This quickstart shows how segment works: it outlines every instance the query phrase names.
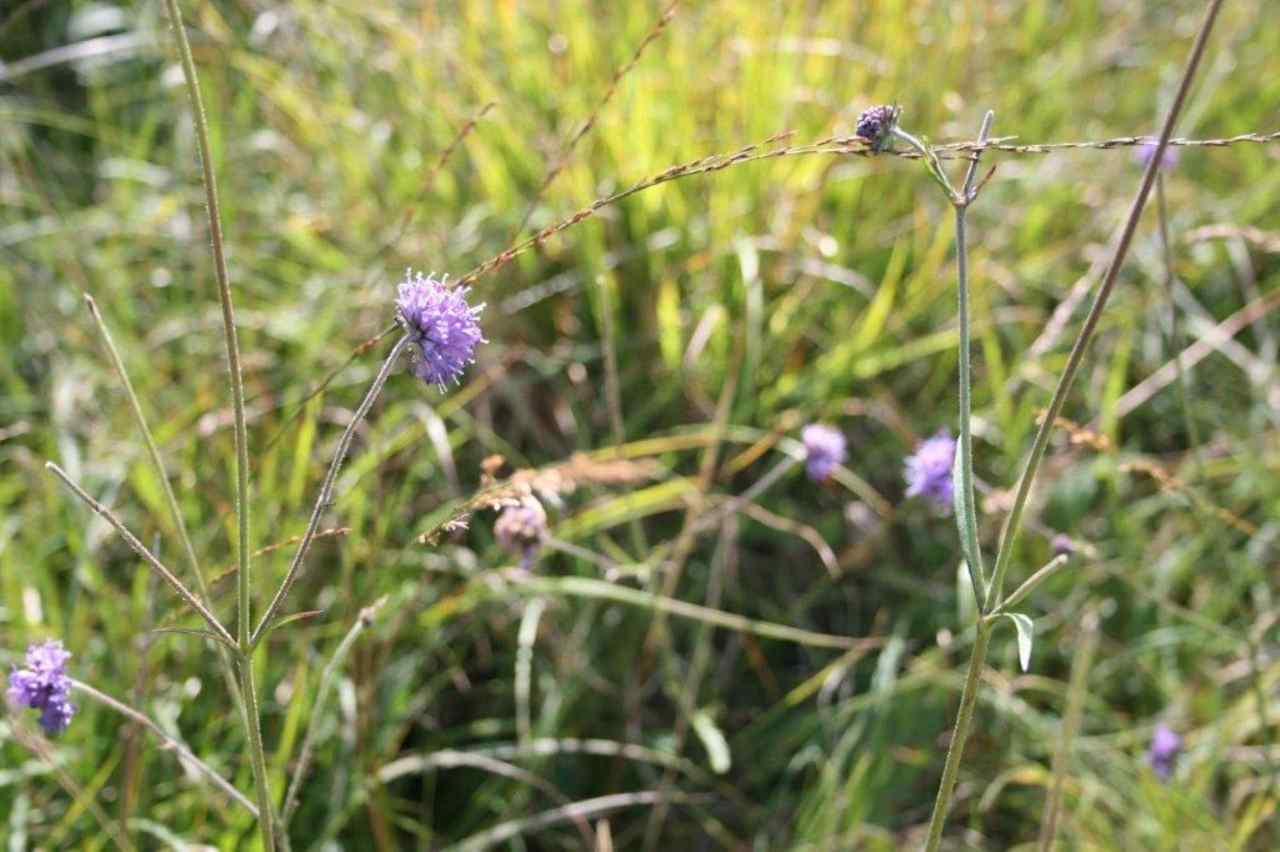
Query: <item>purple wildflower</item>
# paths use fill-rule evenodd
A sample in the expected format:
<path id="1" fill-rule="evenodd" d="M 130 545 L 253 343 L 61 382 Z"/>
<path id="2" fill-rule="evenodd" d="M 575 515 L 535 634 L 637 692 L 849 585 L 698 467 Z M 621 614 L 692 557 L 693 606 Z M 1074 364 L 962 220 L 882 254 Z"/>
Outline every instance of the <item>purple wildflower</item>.
<path id="1" fill-rule="evenodd" d="M 531 496 L 525 496 L 518 505 L 505 507 L 494 525 L 495 536 L 502 547 L 510 552 L 521 556 L 523 563 L 527 565 L 532 559 L 548 536 L 546 513 L 539 501 Z"/>
<path id="2" fill-rule="evenodd" d="M 11 703 L 40 710 L 40 725 L 50 734 L 58 734 L 67 728 L 77 708 L 67 700 L 71 683 L 65 672 L 65 665 L 71 654 L 64 649 L 60 641 L 50 640 L 28 646 L 24 668 L 15 668 L 10 672 L 7 696 Z"/>
<path id="3" fill-rule="evenodd" d="M 468 364 L 474 361 L 474 350 L 478 343 L 486 342 L 478 323 L 478 318 L 485 305 L 471 307 L 466 300 L 469 288 L 447 287 L 445 281 L 408 270 L 405 281 L 399 285 L 399 295 L 396 303 L 398 319 L 419 351 L 413 369 L 419 378 L 444 390 L 446 383 L 457 381 Z"/>
<path id="4" fill-rule="evenodd" d="M 921 443 L 914 454 L 905 459 L 905 477 L 908 485 L 906 496 L 911 497 L 923 495 L 944 510 L 951 510 L 953 495 L 952 471 L 956 450 L 956 442 L 945 428 L 933 437 Z"/>
<path id="5" fill-rule="evenodd" d="M 1155 728 L 1149 748 L 1148 757 L 1148 763 L 1161 781 L 1168 781 L 1173 772 L 1175 761 L 1183 746 L 1183 738 L 1163 723 L 1159 723 Z"/>
<path id="6" fill-rule="evenodd" d="M 1051 553 L 1055 556 L 1069 556 L 1074 555 L 1076 548 L 1075 543 L 1070 536 L 1063 533 L 1058 533 L 1053 536 L 1050 542 Z"/>
<path id="7" fill-rule="evenodd" d="M 900 110 L 897 106 L 879 105 L 865 109 L 860 115 L 855 129 L 856 135 L 868 141 L 873 151 L 879 152 L 888 147 L 890 137 L 899 117 Z"/>
<path id="8" fill-rule="evenodd" d="M 802 431 L 802 439 L 806 452 L 806 471 L 810 479 L 816 482 L 825 481 L 846 458 L 846 441 L 842 433 L 831 427 L 820 424 L 809 424 Z"/>
<path id="9" fill-rule="evenodd" d="M 1154 140 L 1140 144 L 1134 151 L 1134 159 L 1144 167 L 1148 166 L 1158 146 Z M 1167 170 L 1171 170 L 1177 165 L 1180 155 L 1179 151 L 1175 146 L 1169 145 L 1165 149 L 1161 159 L 1160 168 Z"/>

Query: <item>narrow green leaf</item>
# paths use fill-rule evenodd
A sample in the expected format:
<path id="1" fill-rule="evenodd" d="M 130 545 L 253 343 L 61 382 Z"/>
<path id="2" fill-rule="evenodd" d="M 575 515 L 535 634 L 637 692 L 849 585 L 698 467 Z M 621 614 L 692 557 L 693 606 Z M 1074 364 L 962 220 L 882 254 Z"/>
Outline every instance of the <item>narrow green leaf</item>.
<path id="1" fill-rule="evenodd" d="M 1001 615 L 1013 621 L 1017 634 L 1018 649 L 1020 666 L 1024 672 L 1028 672 L 1034 637 L 1034 625 L 1032 619 L 1024 614 L 1004 611 Z"/>

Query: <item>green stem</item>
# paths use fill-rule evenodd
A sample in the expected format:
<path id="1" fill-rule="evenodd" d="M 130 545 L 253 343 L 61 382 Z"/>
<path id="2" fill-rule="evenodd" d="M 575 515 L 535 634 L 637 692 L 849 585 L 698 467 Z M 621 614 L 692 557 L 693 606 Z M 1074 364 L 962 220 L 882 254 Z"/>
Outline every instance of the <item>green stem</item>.
<path id="1" fill-rule="evenodd" d="M 356 430 L 366 417 L 385 384 L 400 355 L 411 343 L 411 337 L 403 334 L 389 353 L 343 433 L 328 468 L 306 529 L 283 580 L 263 614 L 250 639 L 250 646 L 255 647 L 266 634 L 301 570 L 310 547 L 316 536 L 323 513 L 330 506 L 334 486 L 342 464 L 345 459 Z"/>
<path id="2" fill-rule="evenodd" d="M 275 822 L 273 815 L 260 722 L 260 712 L 253 677 L 251 656 L 247 653 L 242 653 L 239 661 L 241 688 L 246 704 L 246 727 L 250 749 L 250 759 L 255 782 L 255 789 L 259 815 L 259 824 L 265 852 L 275 852 Z"/>
<path id="3" fill-rule="evenodd" d="M 174 33 L 192 106 L 193 119 L 200 156 L 210 230 L 211 244 L 223 322 L 225 346 L 233 400 L 234 428 L 237 462 L 238 576 L 238 615 L 237 636 L 243 650 L 248 648 L 250 623 L 250 590 L 249 537 L 250 519 L 247 437 L 242 373 L 232 297 L 225 254 L 220 210 L 207 121 L 200 91 L 193 57 L 176 0 L 164 0 Z"/>
<path id="4" fill-rule="evenodd" d="M 1028 497 L 1055 423 L 1117 280 L 1119 271 L 1127 255 L 1134 233 L 1155 181 L 1160 163 L 1181 112 L 1223 0 L 1211 0 L 1198 33 L 1172 105 L 1167 115 L 1157 144 L 1123 226 L 1102 282 L 1073 346 L 1043 421 L 1038 430 L 1018 484 L 1011 511 L 1004 524 L 991 584 L 988 588 L 984 609 L 989 612 L 999 602 Z"/>
<path id="5" fill-rule="evenodd" d="M 981 674 L 994 625 L 980 619 L 976 626 L 976 636 L 963 689 L 955 726 L 950 742 L 939 788 L 934 804 L 925 848 L 927 852 L 934 852 L 938 849 L 958 774 L 974 712 Z"/>
<path id="6" fill-rule="evenodd" d="M 225 254 L 219 202 L 208 127 L 193 56 L 176 0 L 163 0 L 174 34 L 192 107 L 193 121 L 199 150 L 209 223 L 212 254 L 224 329 L 224 340 L 232 394 L 237 479 L 236 510 L 238 524 L 237 621 L 237 643 L 240 649 L 241 691 L 245 706 L 244 723 L 248 737 L 259 806 L 259 823 L 265 850 L 275 852 L 274 829 L 260 726 L 260 721 L 250 657 L 251 608 L 249 467 L 243 381 L 231 288 Z"/>
<path id="7" fill-rule="evenodd" d="M 979 149 L 970 162 L 959 197 L 953 196 L 957 253 L 959 344 L 959 426 L 958 455 L 960 498 L 963 509 L 957 519 L 975 599 L 984 602 L 986 578 L 977 531 L 971 423 L 971 367 L 972 353 L 968 277 L 966 217 L 981 152 Z M 994 114 L 989 110 L 984 117 L 978 139 L 979 144 L 986 143 Z"/>
<path id="8" fill-rule="evenodd" d="M 184 518 L 170 482 L 166 467 L 160 454 L 123 361 L 96 303 L 91 295 L 85 294 L 84 298 L 118 377 L 125 391 L 136 424 L 143 437 L 149 458 L 161 483 L 168 510 L 181 542 L 192 573 L 196 580 L 199 600 L 208 607 L 212 606 L 210 594 Z M 239 712 L 243 715 L 244 707 L 234 670 L 234 665 L 229 649 L 219 643 L 216 648 L 226 684 Z"/>

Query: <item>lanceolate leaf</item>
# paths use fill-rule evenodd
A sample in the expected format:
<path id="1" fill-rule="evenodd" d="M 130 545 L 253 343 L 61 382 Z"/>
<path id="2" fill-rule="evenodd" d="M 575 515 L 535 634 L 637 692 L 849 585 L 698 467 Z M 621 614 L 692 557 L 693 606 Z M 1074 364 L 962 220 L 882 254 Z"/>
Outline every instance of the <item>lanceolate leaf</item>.
<path id="1" fill-rule="evenodd" d="M 1032 619 L 1025 614 L 1009 612 L 1005 612 L 1000 614 L 1012 620 L 1016 628 L 1020 667 L 1024 672 L 1028 671 L 1034 638 L 1034 625 Z"/>

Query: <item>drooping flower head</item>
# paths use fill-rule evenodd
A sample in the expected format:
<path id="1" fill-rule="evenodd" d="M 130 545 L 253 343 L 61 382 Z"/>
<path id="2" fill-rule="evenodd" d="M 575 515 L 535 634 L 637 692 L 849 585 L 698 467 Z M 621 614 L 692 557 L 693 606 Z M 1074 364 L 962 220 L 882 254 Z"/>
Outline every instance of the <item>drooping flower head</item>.
<path id="1" fill-rule="evenodd" d="M 417 350 L 414 371 L 417 376 L 443 390 L 447 383 L 457 381 L 468 364 L 473 362 L 475 346 L 485 341 L 477 320 L 485 305 L 472 306 L 465 300 L 470 288 L 448 287 L 444 280 L 407 270 L 405 281 L 400 284 L 396 303 L 398 320 L 410 337 Z"/>
<path id="2" fill-rule="evenodd" d="M 521 556 L 523 564 L 528 565 L 548 536 L 547 516 L 540 502 L 532 496 L 524 496 L 519 504 L 505 507 L 494 525 L 495 536 L 502 547 L 515 555 Z"/>
<path id="3" fill-rule="evenodd" d="M 822 482 L 829 478 L 836 468 L 846 460 L 846 441 L 842 433 L 832 427 L 821 424 L 809 424 L 802 431 L 802 441 L 806 451 L 806 472 L 810 479 L 816 482 Z"/>
<path id="4" fill-rule="evenodd" d="M 1148 763 L 1161 781 L 1167 781 L 1172 775 L 1176 759 L 1183 746 L 1183 738 L 1163 723 L 1159 723 L 1154 730 L 1148 753 Z"/>
<path id="5" fill-rule="evenodd" d="M 1134 151 L 1134 159 L 1141 164 L 1144 168 L 1148 166 L 1156 151 L 1158 146 L 1154 140 L 1140 144 Z M 1160 161 L 1160 169 L 1171 170 L 1176 166 L 1180 157 L 1178 149 L 1172 145 L 1167 145 Z"/>
<path id="6" fill-rule="evenodd" d="M 878 152 L 885 150 L 889 144 L 892 132 L 897 123 L 901 111 L 899 107 L 887 105 L 878 105 L 867 108 L 860 114 L 855 130 L 856 134 L 869 142 L 873 151 Z"/>
<path id="7" fill-rule="evenodd" d="M 956 442 L 945 428 L 933 437 L 921 443 L 916 452 L 905 459 L 905 476 L 908 486 L 906 493 L 908 497 L 923 496 L 935 503 L 940 508 L 948 511 L 952 508 L 953 492 L 952 470 L 956 451 Z"/>
<path id="8" fill-rule="evenodd" d="M 12 703 L 41 711 L 40 724 L 50 734 L 58 734 L 67 728 L 77 708 L 67 700 L 71 683 L 65 672 L 65 665 L 71 654 L 64 649 L 60 641 L 51 640 L 28 646 L 24 668 L 15 668 L 10 672 L 7 699 Z"/>

